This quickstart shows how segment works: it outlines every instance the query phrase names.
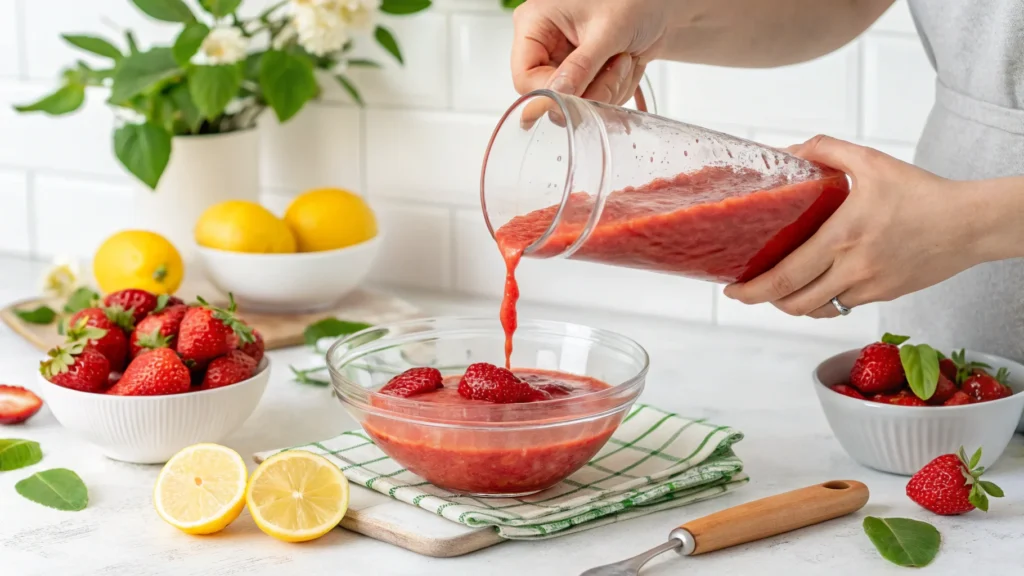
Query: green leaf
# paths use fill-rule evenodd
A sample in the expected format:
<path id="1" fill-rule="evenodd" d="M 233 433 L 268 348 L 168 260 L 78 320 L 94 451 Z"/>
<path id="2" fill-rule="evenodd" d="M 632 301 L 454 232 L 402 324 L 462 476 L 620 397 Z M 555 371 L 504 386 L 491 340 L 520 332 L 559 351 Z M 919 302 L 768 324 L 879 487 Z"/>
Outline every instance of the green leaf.
<path id="1" fill-rule="evenodd" d="M 78 83 L 67 83 L 53 93 L 33 103 L 13 107 L 19 112 L 29 112 L 40 111 L 52 115 L 60 115 L 69 113 L 78 110 L 84 102 L 85 94 L 84 86 Z"/>
<path id="2" fill-rule="evenodd" d="M 377 26 L 374 33 L 375 38 L 379 44 L 393 56 L 400 64 L 404 64 L 404 61 L 396 39 L 390 30 L 382 26 Z"/>
<path id="3" fill-rule="evenodd" d="M 0 471 L 9 471 L 33 465 L 42 460 L 42 452 L 40 446 L 37 442 L 20 439 L 0 439 Z"/>
<path id="4" fill-rule="evenodd" d="M 298 383 L 316 386 L 325 387 L 330 385 L 330 381 L 325 379 L 309 376 L 313 373 L 325 371 L 327 367 L 325 366 L 306 369 L 298 369 L 293 366 L 289 366 L 293 373 L 294 380 Z"/>
<path id="5" fill-rule="evenodd" d="M 131 0 L 142 12 L 155 19 L 168 22 L 179 22 L 183 23 L 195 21 L 195 17 L 185 3 L 181 0 Z"/>
<path id="6" fill-rule="evenodd" d="M 210 31 L 210 30 L 205 24 L 198 22 L 193 22 L 186 25 L 182 31 L 178 36 L 172 48 L 173 57 L 180 66 L 184 67 L 188 65 L 192 57 L 197 53 Z"/>
<path id="7" fill-rule="evenodd" d="M 157 305 L 153 312 L 154 313 L 163 311 L 166 307 L 171 297 L 165 293 L 158 295 L 157 300 Z"/>
<path id="8" fill-rule="evenodd" d="M 353 83 L 345 76 L 341 74 L 335 75 L 335 77 L 339 83 L 346 91 L 356 104 L 360 106 L 364 106 L 364 102 L 360 93 Z"/>
<path id="9" fill-rule="evenodd" d="M 881 342 L 898 346 L 909 340 L 911 338 L 908 336 L 894 335 L 889 333 L 885 333 L 882 338 Z"/>
<path id="10" fill-rule="evenodd" d="M 140 53 L 136 40 L 132 31 L 126 29 L 125 33 L 125 39 L 129 49 L 129 55 L 134 55 Z"/>
<path id="11" fill-rule="evenodd" d="M 54 321 L 57 315 L 54 310 L 47 306 L 43 305 L 31 310 L 22 310 L 16 309 L 14 312 L 17 317 L 26 322 L 34 324 L 48 325 Z"/>
<path id="12" fill-rule="evenodd" d="M 112 59 L 116 62 L 121 60 L 123 56 L 119 49 L 110 42 L 102 38 L 85 35 L 66 35 L 61 37 L 70 44 L 82 50 L 101 56 Z"/>
<path id="13" fill-rule="evenodd" d="M 400 15 L 412 14 L 429 8 L 431 5 L 431 0 L 383 0 L 379 8 L 381 12 L 389 14 Z"/>
<path id="14" fill-rule="evenodd" d="M 928 400 L 934 393 L 937 386 L 939 374 L 939 360 L 936 351 L 927 344 L 907 345 L 900 348 L 900 357 L 911 390 L 922 400 Z"/>
<path id="15" fill-rule="evenodd" d="M 149 187 L 155 189 L 170 158 L 172 135 L 160 126 L 148 122 L 144 124 L 127 124 L 117 129 L 114 134 L 114 146 L 116 156 L 127 169 Z"/>
<path id="16" fill-rule="evenodd" d="M 973 485 L 970 491 L 968 499 L 971 504 L 976 508 L 984 512 L 989 511 L 989 501 L 987 496 L 983 490 L 977 485 Z"/>
<path id="17" fill-rule="evenodd" d="M 883 557 L 897 565 L 907 567 L 922 567 L 928 565 L 937 554 L 941 541 L 941 536 L 935 527 L 927 523 L 911 519 L 897 518 L 878 518 L 869 516 L 864 519 L 863 525 L 864 531 Z"/>
<path id="18" fill-rule="evenodd" d="M 196 133 L 204 120 L 193 100 L 190 92 L 189 87 L 185 82 L 174 86 L 169 92 L 168 96 L 178 114 L 178 120 L 185 124 L 189 133 Z"/>
<path id="19" fill-rule="evenodd" d="M 309 60 L 293 54 L 276 50 L 269 50 L 262 56 L 260 68 L 260 82 L 265 98 L 281 122 L 285 122 L 292 117 L 311 99 L 317 95 L 319 89 L 316 80 L 313 67 Z"/>
<path id="20" fill-rule="evenodd" d="M 241 0 L 199 0 L 200 6 L 215 17 L 220 18 L 231 14 L 235 12 L 241 3 Z"/>
<path id="21" fill-rule="evenodd" d="M 501 0 L 502 6 L 507 9 L 513 9 L 524 3 L 527 0 Z"/>
<path id="22" fill-rule="evenodd" d="M 45 506 L 65 511 L 79 511 L 85 509 L 88 503 L 88 494 L 87 489 L 79 476 L 73 471 L 62 468 L 58 468 L 39 472 L 15 484 L 16 491 L 27 499 Z"/>
<path id="23" fill-rule="evenodd" d="M 231 99 L 237 95 L 242 79 L 242 68 L 238 65 L 227 65 L 199 66 L 191 67 L 188 74 L 191 96 L 201 115 L 208 119 L 212 119 L 220 116 Z"/>
<path id="24" fill-rule="evenodd" d="M 78 287 L 68 298 L 63 308 L 64 313 L 73 314 L 81 310 L 95 306 L 99 301 L 99 295 L 88 287 Z"/>
<path id="25" fill-rule="evenodd" d="M 970 459 L 968 463 L 968 469 L 972 470 L 977 467 L 977 466 L 980 461 L 982 454 L 982 449 L 979 447 L 975 452 Z M 960 448 L 963 450 L 963 447 Z"/>
<path id="26" fill-rule="evenodd" d="M 978 484 L 980 485 L 983 490 L 991 496 L 999 498 L 1004 497 L 1004 493 L 1000 487 L 991 482 L 987 481 L 979 480 Z"/>
<path id="27" fill-rule="evenodd" d="M 146 91 L 181 72 L 179 67 L 170 48 L 154 48 L 147 51 L 130 55 L 123 60 L 114 75 L 110 101 L 115 104 L 121 104 Z"/>
<path id="28" fill-rule="evenodd" d="M 305 343 L 309 346 L 315 346 L 320 339 L 327 338 L 344 336 L 355 333 L 372 326 L 372 325 L 364 323 L 341 320 L 333 317 L 328 317 L 307 326 L 303 333 Z"/>
<path id="29" fill-rule="evenodd" d="M 349 59 L 344 62 L 350 67 L 357 67 L 378 68 L 382 68 L 381 64 L 375 61 L 367 59 Z"/>

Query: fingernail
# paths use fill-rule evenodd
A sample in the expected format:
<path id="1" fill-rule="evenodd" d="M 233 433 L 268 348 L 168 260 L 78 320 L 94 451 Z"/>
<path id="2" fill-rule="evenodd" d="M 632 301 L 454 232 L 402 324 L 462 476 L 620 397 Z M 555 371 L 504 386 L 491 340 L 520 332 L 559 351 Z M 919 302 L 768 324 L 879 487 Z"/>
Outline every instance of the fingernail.
<path id="1" fill-rule="evenodd" d="M 566 75 L 559 75 L 549 84 L 549 89 L 556 92 L 564 94 L 575 94 L 575 89 L 572 83 Z"/>

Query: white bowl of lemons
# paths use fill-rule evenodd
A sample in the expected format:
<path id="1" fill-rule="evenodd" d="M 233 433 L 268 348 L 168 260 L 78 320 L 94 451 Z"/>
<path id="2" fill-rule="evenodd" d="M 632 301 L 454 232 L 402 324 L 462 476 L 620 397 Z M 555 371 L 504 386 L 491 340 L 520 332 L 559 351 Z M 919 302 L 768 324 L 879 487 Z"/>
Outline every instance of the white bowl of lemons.
<path id="1" fill-rule="evenodd" d="M 232 293 L 241 307 L 252 311 L 298 313 L 329 309 L 362 284 L 375 262 L 382 239 L 374 213 L 360 196 L 344 190 L 328 188 L 309 191 L 295 198 L 286 210 L 284 218 L 279 218 L 259 204 L 246 201 L 228 201 L 211 207 L 200 217 L 195 229 L 195 237 L 206 276 L 220 291 Z"/>

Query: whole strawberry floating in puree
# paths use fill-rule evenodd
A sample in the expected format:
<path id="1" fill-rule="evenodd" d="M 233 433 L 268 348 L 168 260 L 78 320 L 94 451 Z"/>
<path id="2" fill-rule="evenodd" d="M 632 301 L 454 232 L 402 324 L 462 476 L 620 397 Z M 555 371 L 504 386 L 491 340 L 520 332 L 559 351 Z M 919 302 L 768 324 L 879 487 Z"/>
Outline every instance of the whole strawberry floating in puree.
<path id="1" fill-rule="evenodd" d="M 130 353 L 132 358 L 136 357 L 146 349 L 165 347 L 173 348 L 183 319 L 189 308 L 184 305 L 173 305 L 152 313 L 138 323 L 130 338 Z"/>
<path id="2" fill-rule="evenodd" d="M 968 394 L 974 403 L 992 401 L 1011 396 L 1013 392 L 1006 384 L 1009 373 L 1006 368 L 1000 368 L 995 377 L 982 370 L 977 370 L 963 382 L 962 390 Z"/>
<path id="3" fill-rule="evenodd" d="M 42 400 L 34 393 L 20 386 L 4 385 L 0 384 L 0 424 L 7 425 L 22 423 L 37 413 L 42 406 Z"/>
<path id="4" fill-rule="evenodd" d="M 226 355 L 215 359 L 208 366 L 201 384 L 200 389 L 205 390 L 217 388 L 237 383 L 250 378 L 256 371 L 257 363 L 252 357 L 239 350 L 233 350 Z"/>
<path id="5" fill-rule="evenodd" d="M 1003 497 L 1003 491 L 995 484 L 979 479 L 985 469 L 978 466 L 982 452 L 980 447 L 968 461 L 962 446 L 957 454 L 948 454 L 940 456 L 926 465 L 911 478 L 906 487 L 908 497 L 926 509 L 940 515 L 958 515 L 977 509 L 988 511 L 988 495 L 995 497 Z"/>
<path id="6" fill-rule="evenodd" d="M 114 395 L 137 396 L 166 395 L 187 392 L 191 384 L 189 371 L 175 352 L 168 348 L 158 348 L 141 354 L 128 365 L 121 378 L 107 393 Z"/>
<path id="7" fill-rule="evenodd" d="M 384 386 L 380 389 L 378 393 L 404 398 L 434 391 L 443 387 L 443 377 L 437 368 L 419 367 L 410 369 L 394 377 Z"/>
<path id="8" fill-rule="evenodd" d="M 468 399 L 482 400 L 497 403 L 515 403 L 537 401 L 550 399 L 550 394 L 544 391 L 536 389 L 528 383 L 515 376 L 511 371 L 488 363 L 475 363 L 468 367 L 459 382 L 458 393 Z"/>
<path id="9" fill-rule="evenodd" d="M 214 307 L 201 298 L 197 298 L 201 306 L 189 308 L 181 323 L 175 348 L 184 360 L 193 362 L 198 366 L 203 366 L 209 361 L 225 354 L 243 344 L 255 342 L 251 329 L 234 315 L 236 307 L 233 296 L 229 295 L 231 305 L 226 309 Z"/>
<path id="10" fill-rule="evenodd" d="M 120 321 L 125 320 L 124 312 L 113 311 L 96 308 L 87 308 L 76 313 L 70 318 L 66 336 L 69 341 L 81 340 L 105 356 L 108 360 L 112 370 L 119 371 L 124 368 L 128 352 L 128 340 L 124 330 L 111 319 L 111 315 Z"/>
<path id="11" fill-rule="evenodd" d="M 64 346 L 51 349 L 48 353 L 49 359 L 40 362 L 40 371 L 44 378 L 55 384 L 68 388 L 86 392 L 101 392 L 107 388 L 109 376 L 111 371 L 109 362 L 105 356 L 94 349 L 86 346 L 85 341 L 76 341 Z"/>
<path id="12" fill-rule="evenodd" d="M 107 295 L 103 300 L 103 305 L 108 308 L 118 307 L 131 313 L 136 324 L 152 312 L 158 307 L 158 297 L 150 292 L 139 289 L 124 289 Z M 164 302 L 168 299 L 164 297 Z"/>
<path id="13" fill-rule="evenodd" d="M 886 333 L 879 342 L 873 343 L 862 349 L 854 364 L 850 374 L 850 383 L 863 394 L 875 394 L 894 390 L 906 383 L 906 377 L 900 357 L 899 345 L 907 341 L 910 337 L 898 336 Z"/>
<path id="14" fill-rule="evenodd" d="M 844 384 L 838 384 L 831 387 L 832 390 L 837 393 L 861 400 L 867 399 L 856 389 L 851 386 Z"/>

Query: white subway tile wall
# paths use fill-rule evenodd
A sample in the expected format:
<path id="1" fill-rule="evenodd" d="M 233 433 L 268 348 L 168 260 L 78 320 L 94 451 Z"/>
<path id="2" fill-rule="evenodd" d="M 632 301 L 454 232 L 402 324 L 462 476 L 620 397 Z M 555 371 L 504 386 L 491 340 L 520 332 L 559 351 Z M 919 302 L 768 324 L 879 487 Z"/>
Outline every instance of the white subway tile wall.
<path id="1" fill-rule="evenodd" d="M 326 82 L 323 99 L 282 127 L 269 114 L 262 120 L 261 199 L 279 213 L 294 195 L 313 186 L 343 186 L 365 194 L 378 212 L 385 237 L 380 260 L 372 276 L 376 282 L 499 297 L 505 271 L 478 209 L 479 170 L 484 148 L 499 115 L 516 97 L 508 72 L 512 22 L 497 0 L 435 0 L 432 11 L 409 18 L 386 18 L 399 39 L 407 65 L 399 67 L 370 42 L 363 42 L 360 55 L 378 58 L 384 69 L 349 69 L 368 106 L 358 109 L 340 87 Z M 124 28 L 136 30 L 143 44 L 169 41 L 175 29 L 144 17 L 126 0 L 0 0 L 0 252 L 45 258 L 66 253 L 87 257 L 107 234 L 131 224 L 131 201 L 141 190 L 122 170 L 111 153 L 112 114 L 103 104 L 103 93 L 89 93 L 89 104 L 77 114 L 56 120 L 40 115 L 17 115 L 10 106 L 36 98 L 52 87 L 61 67 L 83 56 L 59 39 L 61 33 L 100 32 L 121 42 Z M 777 146 L 794 144 L 821 132 L 853 140 L 909 161 L 933 99 L 933 76 L 904 1 L 900 0 L 859 41 L 818 60 L 774 70 L 746 70 L 657 62 L 647 71 L 655 87 L 659 113 Z M 877 311 L 871 305 L 840 321 L 817 321 L 789 317 L 769 306 L 747 307 L 723 297 L 719 286 L 658 274 L 566 261 L 527 261 L 521 266 L 523 299 L 637 312 L 693 321 L 848 339 L 871 338 L 877 330 Z M 246 11 L 254 12 L 272 0 L 246 0 Z"/>

